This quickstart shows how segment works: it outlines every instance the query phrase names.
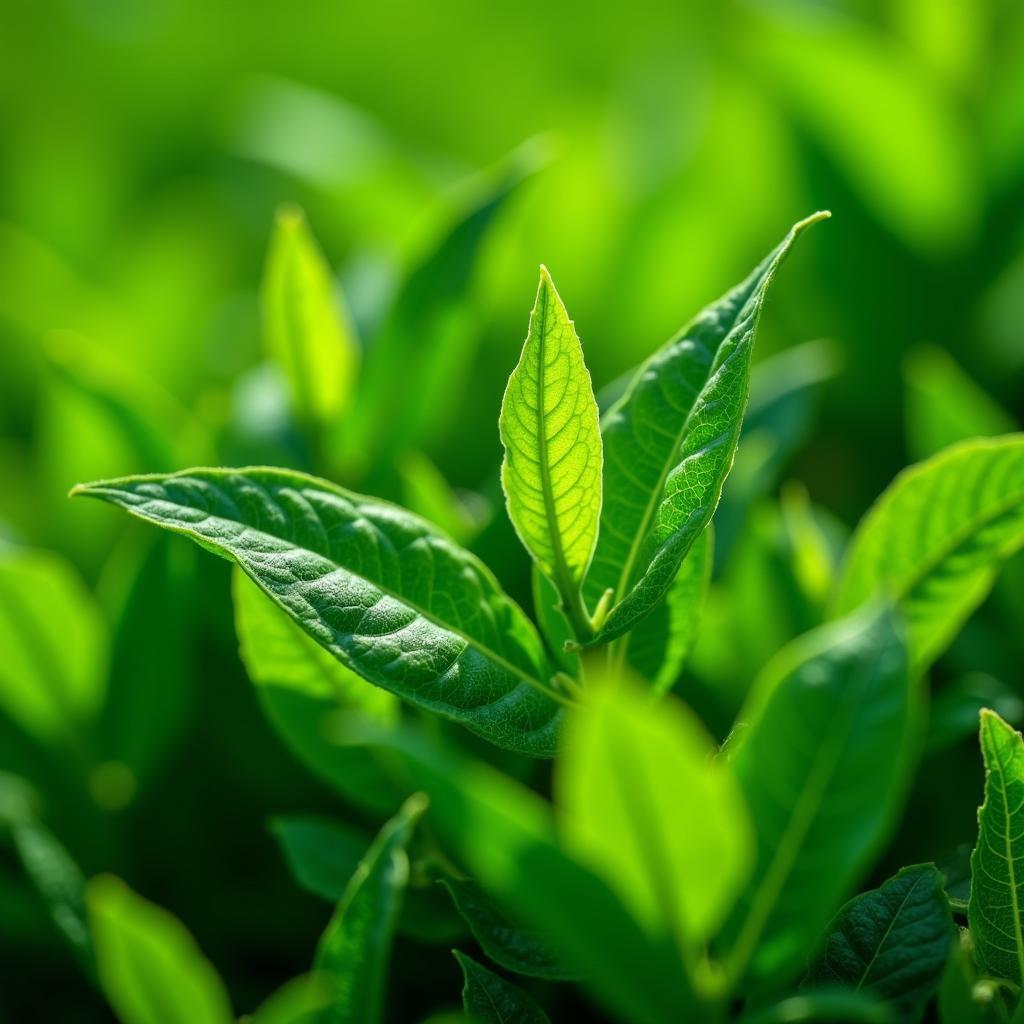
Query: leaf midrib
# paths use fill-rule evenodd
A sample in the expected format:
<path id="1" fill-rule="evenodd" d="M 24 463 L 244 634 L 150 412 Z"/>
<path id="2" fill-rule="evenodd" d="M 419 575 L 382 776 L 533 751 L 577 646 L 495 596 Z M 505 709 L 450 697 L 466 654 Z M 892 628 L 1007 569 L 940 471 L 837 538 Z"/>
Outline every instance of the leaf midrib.
<path id="1" fill-rule="evenodd" d="M 855 991 L 860 991 L 890 935 L 897 921 L 904 910 L 908 901 L 922 879 L 922 876 L 918 876 L 900 902 L 898 907 L 877 944 L 871 958 L 866 964 L 862 973 L 855 987 Z"/>
<path id="2" fill-rule="evenodd" d="M 1010 835 L 1010 819 L 1008 793 L 1005 770 L 1000 747 L 995 745 L 995 760 L 1004 809 L 1003 831 L 1011 898 L 1011 908 L 1014 918 L 1014 931 L 1019 977 L 1024 980 L 1024 936 L 1022 930 L 1019 899 L 1017 893 L 1017 882 Z"/>
<path id="3" fill-rule="evenodd" d="M 542 681 L 528 674 L 480 641 L 470 637 L 460 629 L 442 621 L 407 598 L 396 593 L 385 585 L 353 571 L 325 555 L 287 540 L 293 550 L 303 551 L 326 561 L 340 571 L 360 580 L 409 609 L 436 627 L 457 637 L 546 697 L 564 706 L 571 706 L 573 702 L 545 685 Z M 140 506 L 126 505 L 126 511 L 171 531 L 199 539 L 230 556 L 246 574 L 287 615 L 289 611 L 274 593 L 263 586 L 251 571 L 231 549 L 221 542 L 203 537 L 192 526 L 172 524 L 142 511 Z M 280 541 L 285 539 L 238 521 L 207 513 L 208 518 L 227 523 L 236 523 L 256 535 Z M 147 498 L 146 502 L 159 501 L 176 508 L 198 511 L 194 506 L 184 505 L 166 498 Z M 86 493 L 101 494 L 103 490 L 97 489 Z M 245 478 L 253 482 L 251 477 Z"/>

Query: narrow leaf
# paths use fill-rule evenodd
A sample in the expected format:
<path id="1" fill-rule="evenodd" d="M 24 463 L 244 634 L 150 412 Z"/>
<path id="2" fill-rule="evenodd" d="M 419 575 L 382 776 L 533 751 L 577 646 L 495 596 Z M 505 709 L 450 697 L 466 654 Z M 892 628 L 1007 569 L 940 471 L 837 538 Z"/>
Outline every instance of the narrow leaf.
<path id="1" fill-rule="evenodd" d="M 557 980 L 572 977 L 535 930 L 510 919 L 477 883 L 464 879 L 450 879 L 445 882 L 460 913 L 467 923 L 474 938 L 489 958 L 505 969 L 519 974 Z"/>
<path id="2" fill-rule="evenodd" d="M 893 1006 L 899 1024 L 913 1024 L 921 1019 L 927 1004 L 938 987 L 953 944 L 953 923 L 941 876 L 932 864 L 905 868 L 879 888 L 856 897 L 843 908 L 829 926 L 824 946 L 810 965 L 804 985 L 834 984 L 875 993 Z"/>
<path id="3" fill-rule="evenodd" d="M 331 1003 L 318 1018 L 326 1024 L 377 1024 L 382 1014 L 386 978 L 393 939 L 409 875 L 408 845 L 414 828 L 428 803 L 422 794 L 416 794 L 407 801 L 397 815 L 384 826 L 354 873 L 317 948 L 315 966 L 331 990 Z"/>
<path id="4" fill-rule="evenodd" d="M 502 978 L 462 953 L 455 950 L 454 954 L 463 972 L 464 986 L 462 995 L 464 1008 L 478 1024 L 549 1024 L 549 1018 L 532 997 L 521 989 Z"/>
<path id="5" fill-rule="evenodd" d="M 782 983 L 800 964 L 889 831 L 904 794 L 917 718 L 904 645 L 893 615 L 868 608 L 859 615 L 813 632 L 784 650 L 759 679 L 739 719 L 745 726 L 729 753 L 754 821 L 759 846 L 754 877 L 726 930 L 738 969 L 749 962 L 752 977 Z"/>
<path id="6" fill-rule="evenodd" d="M 244 470 L 197 469 L 167 476 L 125 478 L 77 487 L 75 493 L 102 498 L 149 522 L 193 538 L 198 544 L 234 562 L 315 640 L 357 674 L 415 704 L 456 720 L 501 746 L 537 756 L 551 756 L 555 747 L 561 705 L 547 684 L 552 674 L 534 627 L 480 562 L 410 512 L 304 475 L 281 470 L 255 468 Z"/>
<path id="7" fill-rule="evenodd" d="M 570 850 L 609 882 L 647 931 L 671 935 L 692 963 L 730 909 L 751 869 L 754 849 L 749 817 L 729 764 L 713 759 L 713 742 L 694 715 L 682 704 L 670 699 L 655 706 L 643 690 L 607 684 L 589 689 L 587 702 L 569 716 L 555 781 L 565 842 Z"/>
<path id="8" fill-rule="evenodd" d="M 290 392 L 294 411 L 299 421 L 318 427 L 333 424 L 346 409 L 354 387 L 360 351 L 329 268 L 312 235 L 301 210 L 289 204 L 278 212 L 270 245 L 262 293 L 264 324 L 268 350 L 283 371 Z"/>
<path id="9" fill-rule="evenodd" d="M 1024 883 L 1024 742 L 1020 734 L 990 710 L 981 711 L 980 742 L 985 765 L 985 799 L 978 813 L 979 830 L 977 844 L 971 858 L 972 883 L 968 908 L 968 919 L 978 961 L 984 972 L 1020 985 L 1024 976 L 1024 926 L 1021 892 Z"/>
<path id="10" fill-rule="evenodd" d="M 829 215 L 821 212 L 795 225 L 779 246 L 742 283 L 706 309 L 641 367 L 624 396 L 609 411 L 602 424 L 605 454 L 604 501 L 599 539 L 584 593 L 593 605 L 608 588 L 612 589 L 616 604 L 594 643 L 617 638 L 651 610 L 669 588 L 682 561 L 713 515 L 735 453 L 747 400 L 753 344 L 761 309 L 773 276 L 803 229 Z"/>
<path id="11" fill-rule="evenodd" d="M 227 994 L 217 973 L 196 946 L 190 934 L 176 918 L 135 894 L 121 880 L 103 875 L 88 882 L 85 893 L 102 989 L 122 1024 L 231 1024 L 234 1020 Z"/>
<path id="12" fill-rule="evenodd" d="M 576 331 L 546 269 L 542 267 L 539 285 L 521 358 L 509 380 L 500 412 L 499 429 L 505 452 L 501 474 L 509 515 L 523 544 L 541 569 L 557 586 L 576 629 L 587 620 L 575 599 L 594 551 L 601 507 L 602 448 L 597 405 Z"/>
<path id="13" fill-rule="evenodd" d="M 969 441 L 954 446 L 900 474 L 867 513 L 853 537 L 833 606 L 837 614 L 844 614 L 881 591 L 897 602 L 906 624 L 913 663 L 922 672 L 938 656 L 989 591 L 1001 562 L 1024 543 L 1024 435 L 1017 434 L 995 439 Z"/>

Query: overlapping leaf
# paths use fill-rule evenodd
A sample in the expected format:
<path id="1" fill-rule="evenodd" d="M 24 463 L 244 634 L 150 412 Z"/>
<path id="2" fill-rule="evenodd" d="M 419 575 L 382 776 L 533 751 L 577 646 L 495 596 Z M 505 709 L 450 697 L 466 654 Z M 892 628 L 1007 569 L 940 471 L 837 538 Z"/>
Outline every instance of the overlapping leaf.
<path id="1" fill-rule="evenodd" d="M 705 310 L 641 367 L 623 398 L 610 409 L 602 424 L 605 460 L 603 505 L 598 545 L 586 583 L 586 596 L 592 607 L 607 589 L 613 590 L 616 604 L 596 641 L 615 639 L 651 610 L 671 584 L 680 565 L 713 514 L 735 453 L 747 399 L 752 349 L 760 312 L 773 276 L 801 231 L 827 214 L 817 214 L 797 224 L 775 250 L 743 282 Z"/>
<path id="2" fill-rule="evenodd" d="M 235 562 L 315 640 L 359 675 L 411 702 L 458 721 L 497 744 L 539 757 L 554 753 L 561 704 L 547 682 L 552 675 L 536 631 L 517 606 L 503 594 L 492 576 L 476 559 L 414 515 L 389 504 L 360 496 L 303 474 L 271 469 L 227 470 L 198 469 L 165 476 L 126 478 L 77 487 L 76 492 L 104 499 L 154 524 L 191 537 L 204 547 Z"/>
<path id="3" fill-rule="evenodd" d="M 922 671 L 940 654 L 990 589 L 1001 561 L 1024 544 L 1024 435 L 1016 435 L 963 442 L 901 473 L 868 512 L 855 533 L 838 587 L 835 608 L 840 615 L 880 592 L 897 601 L 907 626 L 913 663 Z"/>
<path id="4" fill-rule="evenodd" d="M 479 1024 L 550 1024 L 548 1016 L 530 995 L 462 953 L 455 951 L 455 955 L 464 976 L 463 1003 L 465 1011 L 471 1015 L 471 1019 Z"/>

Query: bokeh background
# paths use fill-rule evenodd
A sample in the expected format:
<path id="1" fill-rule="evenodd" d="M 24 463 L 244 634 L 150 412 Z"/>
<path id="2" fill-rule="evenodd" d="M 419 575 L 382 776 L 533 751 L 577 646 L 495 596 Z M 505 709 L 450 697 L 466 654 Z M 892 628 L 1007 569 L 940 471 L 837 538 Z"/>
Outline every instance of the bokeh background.
<path id="1" fill-rule="evenodd" d="M 681 689 L 721 734 L 764 657 L 813 622 L 842 539 L 899 468 L 964 435 L 1013 429 L 1024 409 L 1024 16 L 1016 0 L 881 0 L 601 4 L 405 2 L 208 4 L 190 0 L 6 0 L 0 16 L 0 536 L 59 578 L 56 620 L 84 619 L 87 641 L 47 636 L 89 663 L 103 694 L 85 721 L 66 728 L 18 710 L 16 658 L 1 651 L 0 770 L 30 781 L 42 816 L 88 874 L 109 869 L 186 921 L 245 1011 L 307 963 L 329 909 L 294 886 L 266 822 L 281 811 L 357 815 L 295 763 L 262 717 L 237 659 L 225 567 L 66 494 L 76 481 L 204 463 L 272 462 L 329 472 L 348 484 L 405 501 L 445 522 L 493 563 L 506 586 L 529 603 L 527 564 L 499 513 L 497 406 L 525 333 L 539 262 L 548 265 L 576 323 L 596 385 L 610 385 L 751 268 L 797 218 L 826 207 L 834 217 L 808 234 L 780 275 L 761 323 L 750 427 L 720 512 L 715 583 L 703 637 Z M 302 436 L 262 339 L 259 290 L 274 211 L 284 202 L 300 203 L 336 275 L 366 352 L 358 390 L 377 394 L 335 461 L 324 461 Z M 107 1021 L 8 845 L 0 843 L 0 1020 Z M 890 860 L 937 858 L 971 837 L 980 777 L 972 741 L 955 728 L 939 745 Z M 936 672 L 938 683 L 965 678 L 1014 715 L 1021 680 L 1020 568 L 1016 566 Z M 447 955 L 404 942 L 397 955 L 405 981 L 392 992 L 394 1020 L 414 1020 L 457 999 L 457 972 Z"/>

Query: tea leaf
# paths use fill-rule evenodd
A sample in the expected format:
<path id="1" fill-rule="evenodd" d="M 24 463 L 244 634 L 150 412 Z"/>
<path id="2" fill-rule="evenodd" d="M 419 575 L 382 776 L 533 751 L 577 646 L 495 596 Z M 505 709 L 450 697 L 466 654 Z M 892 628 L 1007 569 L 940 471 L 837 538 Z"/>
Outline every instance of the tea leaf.
<path id="1" fill-rule="evenodd" d="M 999 438 L 971 440 L 954 446 L 900 474 L 866 514 L 853 537 L 833 606 L 838 614 L 846 613 L 880 591 L 895 600 L 907 625 L 908 641 L 914 666 L 922 672 L 944 649 L 991 588 L 1000 562 L 1024 544 L 1024 435 L 1017 434 Z"/>
<path id="2" fill-rule="evenodd" d="M 981 711 L 980 742 L 985 764 L 985 799 L 978 813 L 979 830 L 977 843 L 971 858 L 972 881 L 968 909 L 968 919 L 978 961 L 984 972 L 1020 985 L 1024 974 L 1024 944 L 1021 897 L 1021 886 L 1024 881 L 1024 742 L 1020 734 L 990 710 Z"/>
<path id="3" fill-rule="evenodd" d="M 126 478 L 78 487 L 74 492 L 102 498 L 147 521 L 190 537 L 202 546 L 233 561 L 311 636 L 346 666 L 373 683 L 417 705 L 453 719 L 501 746 L 542 757 L 554 754 L 561 702 L 546 682 L 552 675 L 535 629 L 480 562 L 417 517 L 393 505 L 358 495 L 314 478 L 288 471 L 256 468 L 241 471 L 200 469 L 164 476 Z"/>
<path id="4" fill-rule="evenodd" d="M 577 596 L 595 547 L 601 504 L 602 447 L 597 405 L 576 331 L 546 269 L 542 267 L 539 285 L 521 358 L 509 380 L 500 412 L 499 429 L 505 452 L 502 468 L 502 480 L 509 516 L 523 545 L 560 592 L 565 610 L 580 640 L 590 633 L 589 619 Z"/>
<path id="5" fill-rule="evenodd" d="M 710 524 L 695 542 L 682 564 L 664 599 L 620 641 L 629 667 L 649 682 L 654 693 L 663 694 L 670 691 L 678 678 L 696 639 L 700 615 L 710 582 L 712 565 L 712 528 Z"/>
<path id="6" fill-rule="evenodd" d="M 358 371 L 359 349 L 329 268 L 312 235 L 301 210 L 291 205 L 279 209 L 271 240 L 261 298 L 267 346 L 287 380 L 295 414 L 301 422 L 321 427 L 335 423 L 348 406 Z"/>
<path id="7" fill-rule="evenodd" d="M 324 723 L 339 716 L 366 715 L 387 726 L 398 720 L 399 704 L 393 694 L 369 685 L 316 642 L 238 568 L 234 568 L 232 589 L 240 655 L 270 720 L 299 759 L 358 806 L 386 814 L 409 793 L 376 754 L 354 745 L 346 746 L 330 743 L 325 737 Z"/>
<path id="8" fill-rule="evenodd" d="M 481 1024 L 549 1024 L 549 1018 L 532 997 L 521 989 L 500 977 L 459 951 L 454 951 L 454 955 L 462 970 L 464 978 L 463 999 L 464 1010 Z"/>
<path id="9" fill-rule="evenodd" d="M 280 845 L 292 874 L 304 890 L 333 902 L 339 901 L 367 846 L 367 837 L 352 826 L 326 818 L 309 815 L 279 816 L 271 821 L 270 828 Z"/>
<path id="10" fill-rule="evenodd" d="M 182 924 L 171 914 L 136 895 L 123 882 L 110 876 L 100 876 L 87 883 L 85 893 L 101 985 L 122 1024 L 232 1024 L 234 1016 L 222 981 Z"/>
<path id="11" fill-rule="evenodd" d="M 59 740 L 74 747 L 81 740 L 80 731 L 93 723 L 104 697 L 108 637 L 97 606 L 71 566 L 58 556 L 42 551 L 0 546 L 0 690 L 0 709 L 31 735 L 45 742 Z"/>
<path id="12" fill-rule="evenodd" d="M 612 589 L 616 604 L 594 642 L 606 642 L 623 634 L 652 609 L 669 588 L 682 561 L 712 517 L 734 457 L 746 404 L 754 339 L 763 301 L 776 271 L 802 230 L 829 215 L 821 212 L 795 225 L 779 246 L 743 282 L 705 310 L 641 367 L 625 395 L 609 410 L 602 423 L 605 453 L 604 495 L 599 538 L 584 592 L 592 607 L 607 588 Z"/>
<path id="13" fill-rule="evenodd" d="M 331 1002 L 321 1019 L 332 1024 L 376 1024 L 381 1018 L 385 983 L 392 943 L 409 875 L 408 846 L 416 823 L 426 808 L 427 800 L 421 793 L 409 798 L 395 817 L 385 825 L 356 869 L 317 948 L 315 967 L 331 990 Z"/>
<path id="14" fill-rule="evenodd" d="M 525 975 L 550 979 L 565 979 L 571 976 L 548 948 L 543 938 L 533 930 L 510 919 L 478 885 L 468 880 L 450 879 L 445 882 L 460 913 L 466 921 L 474 938 L 489 958 L 506 970 Z"/>
<path id="15" fill-rule="evenodd" d="M 780 982 L 800 964 L 888 831 L 903 796 L 917 719 L 904 644 L 892 613 L 870 608 L 860 614 L 811 633 L 784 650 L 759 679 L 740 717 L 746 728 L 730 750 L 733 766 L 745 795 L 757 832 L 758 851 L 754 877 L 727 929 L 737 966 L 749 963 L 752 977 Z"/>
<path id="16" fill-rule="evenodd" d="M 897 1011 L 895 1020 L 911 1024 L 919 1020 L 939 983 L 952 947 L 953 925 L 950 909 L 943 890 L 943 878 L 932 864 L 905 868 L 878 888 L 856 897 L 843 908 L 830 925 L 824 946 L 810 965 L 804 984 L 835 984 L 879 994 Z"/>
<path id="17" fill-rule="evenodd" d="M 669 934 L 692 962 L 729 911 L 751 869 L 754 851 L 753 835 L 741 792 L 727 764 L 713 759 L 713 742 L 691 711 L 673 699 L 654 705 L 643 691 L 609 683 L 588 691 L 587 702 L 569 716 L 555 781 L 566 847 L 607 881 L 648 932 Z M 680 794 L 685 794 L 685 813 L 680 813 Z"/>

